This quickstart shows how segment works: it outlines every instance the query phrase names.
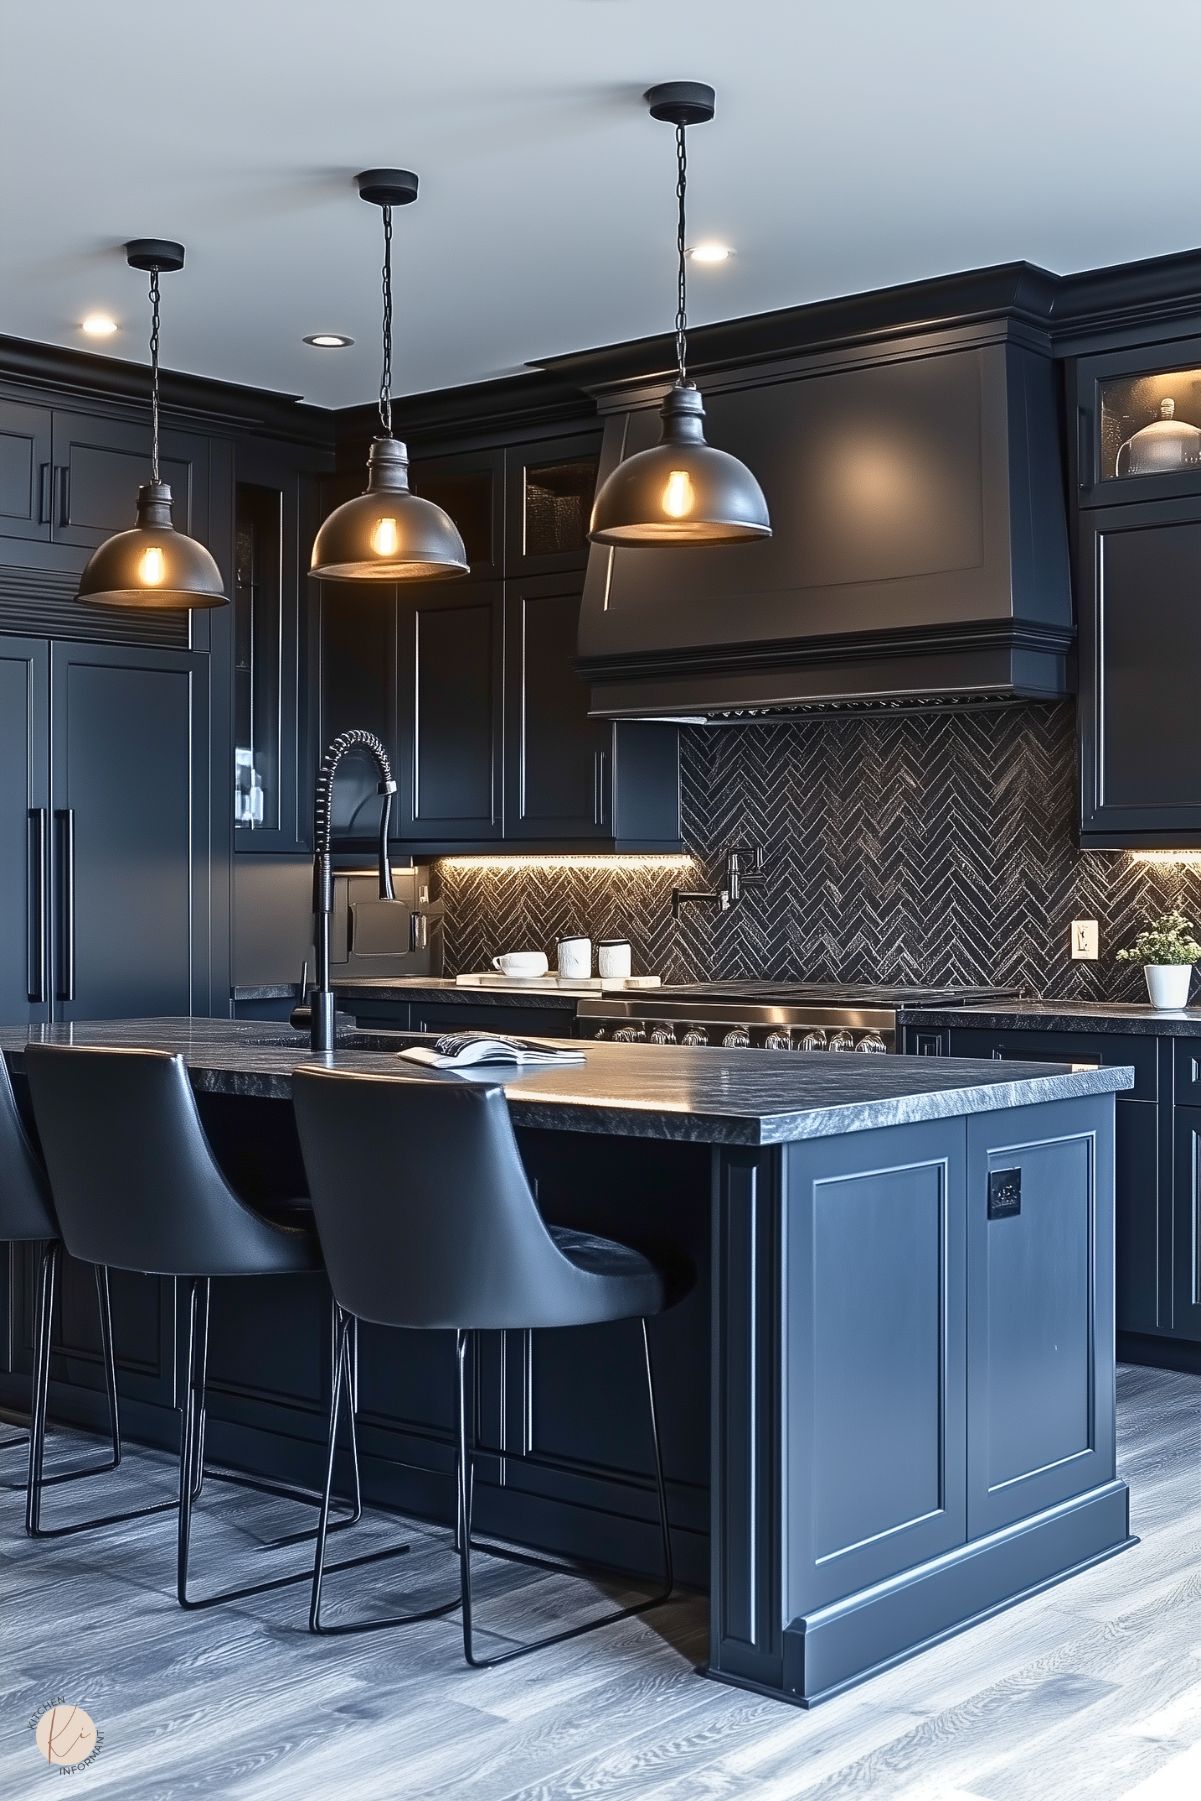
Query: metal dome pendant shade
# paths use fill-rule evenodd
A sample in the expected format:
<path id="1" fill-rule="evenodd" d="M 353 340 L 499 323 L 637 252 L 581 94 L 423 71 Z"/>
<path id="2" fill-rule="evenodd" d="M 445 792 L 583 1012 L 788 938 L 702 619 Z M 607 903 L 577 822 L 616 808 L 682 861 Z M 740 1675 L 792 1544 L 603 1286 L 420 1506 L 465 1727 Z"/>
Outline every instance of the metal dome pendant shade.
<path id="1" fill-rule="evenodd" d="M 375 437 L 370 448 L 366 492 L 336 508 L 320 526 L 311 553 L 311 574 L 326 579 L 387 582 L 444 579 L 468 574 L 468 560 L 462 538 L 449 515 L 441 508 L 409 491 L 407 447 L 391 434 L 392 285 L 391 280 L 392 208 L 417 199 L 418 177 L 403 170 L 371 170 L 356 177 L 360 197 L 382 208 L 384 223 L 383 302 L 383 365 L 379 404 L 382 435 Z"/>
<path id="2" fill-rule="evenodd" d="M 676 322 L 677 378 L 662 404 L 660 444 L 621 461 L 598 490 L 588 532 L 592 541 L 605 545 L 647 547 L 727 544 L 772 536 L 765 497 L 754 475 L 739 459 L 706 444 L 703 429 L 704 409 L 699 392 L 687 376 L 686 126 L 711 120 L 715 109 L 715 91 L 705 84 L 678 82 L 652 87 L 645 96 L 652 116 L 676 125 L 678 214 L 677 223 L 678 295 Z"/>
<path id="3" fill-rule="evenodd" d="M 151 479 L 138 490 L 135 527 L 106 539 L 93 553 L 83 572 L 78 593 L 81 600 L 104 605 L 170 610 L 208 608 L 227 604 L 220 572 L 210 552 L 196 540 L 174 529 L 171 487 L 161 479 L 159 463 L 159 273 L 183 268 L 184 246 L 166 240 L 133 240 L 125 246 L 128 265 L 149 273 L 152 320 L 150 343 L 152 379 L 152 438 Z"/>

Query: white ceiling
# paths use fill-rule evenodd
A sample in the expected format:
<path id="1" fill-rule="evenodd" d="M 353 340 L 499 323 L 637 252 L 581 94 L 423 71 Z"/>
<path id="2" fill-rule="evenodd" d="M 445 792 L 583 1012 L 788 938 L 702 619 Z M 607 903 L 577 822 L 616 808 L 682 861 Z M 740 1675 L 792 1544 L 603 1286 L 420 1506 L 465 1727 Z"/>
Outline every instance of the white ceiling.
<path id="1" fill-rule="evenodd" d="M 1180 250 L 1201 238 L 1197 85 L 1201 62 L 1201 9 L 1196 0 L 1016 0 L 990 7 L 975 0 L 503 0 L 179 0 L 153 7 L 144 0 L 6 0 L 0 32 L 0 333 L 78 347 L 84 312 L 107 309 L 123 326 L 105 353 L 145 359 L 143 280 L 125 267 L 119 246 L 131 235 L 179 236 L 189 248 L 185 273 L 165 279 L 164 363 L 177 368 L 300 394 L 322 406 L 370 400 L 378 379 L 379 215 L 358 200 L 350 179 L 359 168 L 392 163 L 420 173 L 421 199 L 396 219 L 398 393 L 509 373 L 528 359 L 666 329 L 673 313 L 674 169 L 670 128 L 648 120 L 639 96 L 655 80 L 703 79 L 718 88 L 717 121 L 690 134 L 690 237 L 726 237 L 739 255 L 691 278 L 694 319 L 728 317 L 1015 258 L 1066 271 Z M 317 352 L 300 341 L 317 329 L 350 333 L 354 349 Z"/>

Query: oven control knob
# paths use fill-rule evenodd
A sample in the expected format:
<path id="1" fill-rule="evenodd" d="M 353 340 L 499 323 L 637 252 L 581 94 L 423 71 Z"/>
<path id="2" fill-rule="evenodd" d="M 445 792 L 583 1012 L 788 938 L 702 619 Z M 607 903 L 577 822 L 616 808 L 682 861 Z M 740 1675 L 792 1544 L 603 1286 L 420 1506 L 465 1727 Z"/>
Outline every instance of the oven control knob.
<path id="1" fill-rule="evenodd" d="M 831 1035 L 828 1044 L 828 1049 L 832 1052 L 846 1052 L 853 1051 L 855 1047 L 854 1035 L 848 1030 L 844 1028 L 836 1031 Z"/>
<path id="2" fill-rule="evenodd" d="M 709 1044 L 708 1034 L 703 1027 L 695 1026 L 687 1029 L 682 1038 L 682 1044 L 689 1047 L 703 1047 Z"/>
<path id="3" fill-rule="evenodd" d="M 751 1042 L 749 1030 L 746 1026 L 739 1026 L 732 1029 L 723 1036 L 722 1043 L 724 1048 L 748 1048 Z"/>
<path id="4" fill-rule="evenodd" d="M 674 1027 L 669 1023 L 655 1025 L 650 1033 L 650 1042 L 659 1045 L 676 1045 L 677 1039 Z"/>
<path id="5" fill-rule="evenodd" d="M 869 1031 L 862 1036 L 855 1045 L 856 1052 L 863 1053 L 886 1053 L 887 1048 L 885 1043 L 878 1033 L 874 1031 Z"/>
<path id="6" fill-rule="evenodd" d="M 790 1036 L 786 1029 L 774 1029 L 765 1036 L 764 1047 L 770 1050 L 779 1050 L 788 1051 L 793 1047 Z"/>
<path id="7" fill-rule="evenodd" d="M 827 1049 L 827 1034 L 822 1028 L 812 1028 L 806 1032 L 801 1040 L 799 1048 L 803 1051 L 823 1051 Z"/>
<path id="8" fill-rule="evenodd" d="M 640 1026 L 631 1024 L 617 1028 L 613 1034 L 613 1042 L 622 1043 L 645 1042 L 645 1030 Z"/>

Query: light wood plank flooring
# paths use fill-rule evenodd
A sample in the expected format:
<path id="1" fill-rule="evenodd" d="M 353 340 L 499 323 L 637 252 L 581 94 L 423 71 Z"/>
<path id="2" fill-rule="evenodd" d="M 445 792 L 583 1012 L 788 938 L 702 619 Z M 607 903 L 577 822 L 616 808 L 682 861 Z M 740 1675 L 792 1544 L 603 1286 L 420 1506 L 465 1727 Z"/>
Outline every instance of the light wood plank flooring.
<path id="1" fill-rule="evenodd" d="M 38 1756 L 29 1720 L 58 1696 L 87 1708 L 104 1735 L 96 1760 L 72 1778 L 71 1795 L 139 1801 L 205 1796 L 244 1801 L 554 1801 L 715 1801 L 868 1798 L 878 1801 L 1199 1801 L 1201 1782 L 1201 1379 L 1130 1367 L 1120 1373 L 1121 1469 L 1131 1484 L 1138 1547 L 808 1714 L 704 1681 L 693 1673 L 705 1645 L 705 1603 L 686 1596 L 658 1613 L 489 1673 L 464 1668 L 455 1618 L 395 1633 L 319 1642 L 304 1631 L 304 1587 L 200 1614 L 183 1614 L 173 1603 L 173 1517 L 74 1539 L 33 1545 L 20 1532 L 21 1494 L 0 1488 L 0 1797 L 26 1801 L 60 1779 Z M 306 1552 L 263 1550 L 261 1541 L 296 1524 L 296 1509 L 237 1491 L 209 1487 L 194 1539 L 197 1589 L 213 1574 L 226 1583 Z M 409 1527 L 410 1557 L 332 1581 L 329 1610 L 429 1602 L 453 1590 L 455 1572 L 445 1532 Z M 545 1629 L 594 1593 L 585 1585 L 480 1559 L 480 1614 L 500 1637 Z M 138 1452 L 104 1490 L 137 1501 L 172 1487 L 169 1462 Z M 58 1519 L 97 1506 L 98 1484 L 49 1490 L 48 1507 Z M 387 1542 L 397 1524 L 378 1519 L 334 1540 L 339 1554 Z M 20 1452 L 0 1453 L 0 1485 L 20 1477 Z M 65 1460 L 77 1445 L 56 1433 L 53 1456 Z"/>

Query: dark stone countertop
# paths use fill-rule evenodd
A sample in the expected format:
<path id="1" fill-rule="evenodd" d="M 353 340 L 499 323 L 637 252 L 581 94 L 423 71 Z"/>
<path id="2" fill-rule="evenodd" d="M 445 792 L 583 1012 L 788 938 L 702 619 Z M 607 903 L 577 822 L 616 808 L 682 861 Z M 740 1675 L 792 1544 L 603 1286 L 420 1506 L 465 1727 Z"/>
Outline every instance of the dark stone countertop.
<path id="1" fill-rule="evenodd" d="M 987 1030 L 1039 1029 L 1046 1031 L 1113 1033 L 1153 1036 L 1201 1036 L 1201 1005 L 1179 1010 L 1158 1010 L 1145 1003 L 1096 1002 L 1048 999 L 996 1001 L 986 1005 L 943 1008 L 907 1008 L 898 1016 L 901 1023 L 935 1027 L 956 1026 Z"/>
<path id="2" fill-rule="evenodd" d="M 784 1058 L 759 1052 L 589 1043 L 584 1064 L 517 1073 L 489 1072 L 504 1085 L 518 1126 L 718 1144 L 767 1145 L 988 1111 L 1128 1088 L 1134 1072 L 1126 1065 L 1084 1070 L 1056 1064 L 816 1053 Z M 91 1022 L 69 1025 L 0 1028 L 0 1050 L 17 1072 L 26 1041 L 46 1041 L 159 1049 L 184 1055 L 197 1091 L 273 1099 L 290 1098 L 292 1069 L 314 1060 L 302 1035 L 266 1029 L 263 1022 L 195 1018 Z M 343 1069 L 407 1079 L 463 1080 L 407 1064 L 385 1047 L 376 1033 L 351 1034 L 361 1048 L 345 1048 L 320 1061 Z M 396 1043 L 431 1041 L 431 1035 L 396 1034 Z"/>
<path id="3" fill-rule="evenodd" d="M 485 987 L 457 983 L 453 977 L 416 976 L 389 978 L 350 978 L 332 981 L 335 995 L 342 1000 L 381 1003 L 404 1001 L 436 1001 L 440 1003 L 508 1006 L 519 1004 L 530 1007 L 564 1011 L 573 1015 L 582 992 L 536 987 L 518 980 L 504 987 L 489 985 Z"/>

